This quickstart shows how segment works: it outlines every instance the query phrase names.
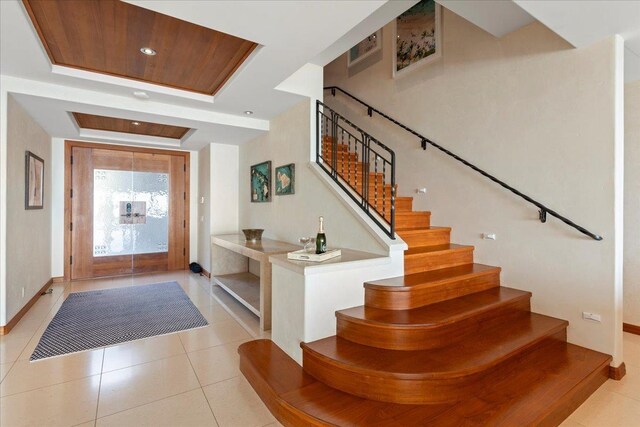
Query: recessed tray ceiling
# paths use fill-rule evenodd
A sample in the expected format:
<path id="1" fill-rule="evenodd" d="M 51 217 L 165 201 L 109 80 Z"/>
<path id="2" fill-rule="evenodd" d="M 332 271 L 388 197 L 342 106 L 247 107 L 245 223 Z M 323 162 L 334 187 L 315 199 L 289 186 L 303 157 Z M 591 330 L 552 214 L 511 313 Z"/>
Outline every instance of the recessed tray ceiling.
<path id="1" fill-rule="evenodd" d="M 137 80 L 209 95 L 215 94 L 247 58 L 256 47 L 256 43 L 136 6 L 115 0 L 22 0 L 50 59 L 53 64 Z M 154 50 L 156 55 L 146 55 L 140 51 L 145 47 Z"/>
<path id="2" fill-rule="evenodd" d="M 118 132 L 167 138 L 180 139 L 189 131 L 189 128 L 132 120 L 108 117 L 74 112 L 72 114 L 80 128 Z"/>

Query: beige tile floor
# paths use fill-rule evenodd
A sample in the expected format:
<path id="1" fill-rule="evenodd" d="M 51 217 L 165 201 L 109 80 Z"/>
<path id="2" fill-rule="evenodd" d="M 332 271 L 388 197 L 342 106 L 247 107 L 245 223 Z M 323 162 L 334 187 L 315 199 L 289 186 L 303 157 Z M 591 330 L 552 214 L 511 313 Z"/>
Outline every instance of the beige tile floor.
<path id="1" fill-rule="evenodd" d="M 41 297 L 10 334 L 0 337 L 0 423 L 2 427 L 25 426 L 225 426 L 279 426 L 239 371 L 237 349 L 239 344 L 248 340 L 269 335 L 260 332 L 257 318 L 233 300 L 222 294 L 220 300 L 210 296 L 207 279 L 185 272 L 169 273 L 55 284 L 53 295 Z M 125 343 L 116 346 L 30 363 L 29 358 L 46 327 L 69 293 L 99 289 L 155 283 L 176 280 L 211 324 L 205 328 Z"/>
<path id="2" fill-rule="evenodd" d="M 207 279 L 184 272 L 178 272 L 111 279 L 105 279 L 54 285 L 54 293 L 40 299 L 9 335 L 0 337 L 0 423 L 2 427 L 25 426 L 217 426 L 257 427 L 279 425 L 238 370 L 237 345 L 248 340 L 269 335 L 260 333 L 256 317 L 217 288 L 210 296 Z M 177 280 L 211 325 L 205 328 L 131 342 L 111 347 L 30 363 L 28 359 L 49 322 L 69 293 L 98 289 L 154 283 Z M 625 358 L 628 374 L 621 382 L 608 381 L 563 423 L 564 427 L 619 427 L 640 425 L 640 336 L 625 334 Z"/>

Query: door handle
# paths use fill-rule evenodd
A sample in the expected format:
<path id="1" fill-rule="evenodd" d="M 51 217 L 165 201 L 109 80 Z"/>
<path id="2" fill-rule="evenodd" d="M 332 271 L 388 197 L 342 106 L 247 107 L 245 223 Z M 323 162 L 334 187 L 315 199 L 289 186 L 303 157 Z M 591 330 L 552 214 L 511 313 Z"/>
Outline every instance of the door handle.
<path id="1" fill-rule="evenodd" d="M 146 224 L 146 202 L 142 201 L 120 201 L 120 213 L 119 215 L 121 224 Z"/>

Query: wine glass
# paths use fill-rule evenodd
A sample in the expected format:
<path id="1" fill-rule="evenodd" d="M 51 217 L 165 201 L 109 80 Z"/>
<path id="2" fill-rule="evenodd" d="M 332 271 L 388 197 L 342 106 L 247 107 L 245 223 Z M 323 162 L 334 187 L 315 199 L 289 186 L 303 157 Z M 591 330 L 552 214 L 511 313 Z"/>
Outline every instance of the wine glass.
<path id="1" fill-rule="evenodd" d="M 304 245 L 303 250 L 306 252 L 310 252 L 313 248 L 314 243 L 315 245 L 315 238 L 313 237 L 301 237 L 303 238 L 299 238 L 299 242 L 303 244 Z"/>

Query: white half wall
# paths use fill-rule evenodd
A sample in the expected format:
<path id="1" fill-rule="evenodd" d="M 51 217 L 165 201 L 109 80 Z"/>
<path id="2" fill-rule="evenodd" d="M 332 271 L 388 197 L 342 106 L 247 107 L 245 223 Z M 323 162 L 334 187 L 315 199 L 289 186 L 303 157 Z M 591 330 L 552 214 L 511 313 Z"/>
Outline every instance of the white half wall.
<path id="1" fill-rule="evenodd" d="M 601 242 L 594 241 L 550 216 L 546 224 L 539 223 L 536 208 L 433 148 L 422 151 L 419 139 L 378 117 L 368 118 L 365 110 L 338 96 L 333 99 L 325 92 L 325 101 L 396 152 L 398 192 L 402 196 L 414 196 L 414 210 L 432 210 L 432 224 L 452 227 L 452 242 L 474 245 L 476 262 L 503 267 L 502 285 L 532 291 L 533 311 L 569 320 L 568 341 L 613 355 L 615 367 L 623 361 L 619 340 L 621 279 L 620 269 L 622 220 L 619 215 L 621 182 L 620 93 L 621 44 L 617 36 L 577 50 L 537 21 L 497 39 L 455 14 L 443 8 L 442 57 L 436 62 L 392 78 L 393 22 L 383 28 L 383 51 L 379 61 L 365 61 L 348 70 L 345 54 L 325 67 L 325 86 L 338 85 L 578 223 L 605 237 Z M 581 319 L 583 311 L 601 314 L 601 323 Z M 482 240 L 481 233 L 496 233 L 497 241 Z M 416 189 L 426 187 L 426 195 L 416 195 Z"/>

